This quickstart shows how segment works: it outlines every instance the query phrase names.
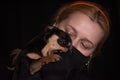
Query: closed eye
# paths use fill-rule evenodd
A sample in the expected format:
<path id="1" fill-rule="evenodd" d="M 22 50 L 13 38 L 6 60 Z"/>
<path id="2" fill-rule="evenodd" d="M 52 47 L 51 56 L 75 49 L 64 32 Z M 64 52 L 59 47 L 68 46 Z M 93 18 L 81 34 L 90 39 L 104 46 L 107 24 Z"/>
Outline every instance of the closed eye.
<path id="1" fill-rule="evenodd" d="M 80 43 L 83 48 L 89 50 L 93 48 L 94 46 L 92 42 L 88 40 L 83 39 L 82 41 L 81 39 L 81 43 Z"/>

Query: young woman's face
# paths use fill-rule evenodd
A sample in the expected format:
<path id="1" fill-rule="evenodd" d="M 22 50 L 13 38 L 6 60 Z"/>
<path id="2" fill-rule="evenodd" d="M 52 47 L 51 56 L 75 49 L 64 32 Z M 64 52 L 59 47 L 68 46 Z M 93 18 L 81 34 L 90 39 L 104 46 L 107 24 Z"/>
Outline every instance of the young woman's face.
<path id="1" fill-rule="evenodd" d="M 104 34 L 102 29 L 99 24 L 91 20 L 89 17 L 82 13 L 78 12 L 72 14 L 68 17 L 70 18 L 68 18 L 60 23 L 61 24 L 57 24 L 54 26 L 56 26 L 62 30 L 68 33 L 70 36 L 71 37 L 73 46 L 79 50 L 82 54 L 86 56 L 90 56 L 96 48 L 99 42 L 102 38 Z"/>

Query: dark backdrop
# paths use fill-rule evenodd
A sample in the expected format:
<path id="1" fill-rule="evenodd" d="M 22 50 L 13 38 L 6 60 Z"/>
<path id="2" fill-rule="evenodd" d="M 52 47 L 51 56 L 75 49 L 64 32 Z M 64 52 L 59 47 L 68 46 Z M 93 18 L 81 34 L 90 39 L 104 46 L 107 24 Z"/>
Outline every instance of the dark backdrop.
<path id="1" fill-rule="evenodd" d="M 15 48 L 20 48 L 24 46 L 27 42 L 40 33 L 47 24 L 49 24 L 50 20 L 59 7 L 65 4 L 66 3 L 74 1 L 78 1 L 76 0 L 36 0 L 31 1 L 19 0 L 15 1 L 13 0 L 9 0 L 7 4 L 7 2 L 2 3 L 1 5 L 1 9 L 0 13 L 1 13 L 0 17 L 1 21 L 0 32 L 0 72 L 0 80 L 12 80 L 10 79 L 11 73 L 12 72 L 6 69 L 7 65 L 9 65 L 10 61 L 9 57 L 10 53 L 11 50 Z M 93 68 L 94 68 L 93 72 L 93 76 L 100 77 L 101 74 L 105 74 L 104 78 L 102 75 L 102 77 L 106 80 L 114 80 L 119 77 L 117 74 L 118 71 L 119 73 L 119 53 L 120 53 L 118 44 L 120 40 L 120 34 L 119 30 L 120 20 L 120 12 L 119 8 L 120 4 L 119 0 L 89 0 L 87 1 L 92 1 L 100 4 L 108 10 L 111 20 L 111 33 L 109 38 L 103 49 L 103 52 L 104 60 L 101 61 L 101 57 L 100 59 L 98 58 L 94 59 L 94 64 Z M 104 65 L 104 69 L 103 71 L 103 67 Z M 96 79 L 99 80 L 101 79 Z"/>

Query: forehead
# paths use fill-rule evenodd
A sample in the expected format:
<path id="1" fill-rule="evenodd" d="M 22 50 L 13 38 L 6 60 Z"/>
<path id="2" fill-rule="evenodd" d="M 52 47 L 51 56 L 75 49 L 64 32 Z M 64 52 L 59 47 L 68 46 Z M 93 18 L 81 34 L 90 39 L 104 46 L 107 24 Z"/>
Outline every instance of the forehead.
<path id="1" fill-rule="evenodd" d="M 103 31 L 99 24 L 97 22 L 93 21 L 86 15 L 82 13 L 78 12 L 71 14 L 68 19 L 67 18 L 65 22 L 67 22 L 64 24 L 72 26 L 75 30 L 77 34 L 78 37 L 86 37 L 90 40 L 95 43 L 98 43 L 103 36 Z"/>

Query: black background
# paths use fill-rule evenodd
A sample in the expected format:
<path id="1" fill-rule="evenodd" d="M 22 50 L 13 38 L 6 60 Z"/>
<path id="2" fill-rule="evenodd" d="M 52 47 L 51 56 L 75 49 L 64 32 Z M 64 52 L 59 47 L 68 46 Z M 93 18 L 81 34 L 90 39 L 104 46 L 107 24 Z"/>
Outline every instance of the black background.
<path id="1" fill-rule="evenodd" d="M 35 0 L 31 1 L 21 0 L 8 0 L 10 1 L 6 2 L 5 1 L 1 3 L 0 18 L 1 19 L 0 26 L 0 80 L 10 80 L 11 72 L 6 68 L 10 61 L 9 60 L 10 51 L 13 49 L 23 47 L 27 42 L 40 33 L 47 24 L 49 24 L 50 20 L 55 13 L 58 9 L 58 8 L 66 3 L 68 3 L 74 1 L 79 1 L 77 0 Z M 102 76 L 105 80 L 116 80 L 119 76 L 117 75 L 117 71 L 119 74 L 119 56 L 120 52 L 119 49 L 120 33 L 119 29 L 120 21 L 120 1 L 118 0 L 86 0 L 88 1 L 92 1 L 101 4 L 108 12 L 110 16 L 111 22 L 111 28 L 110 35 L 106 43 L 103 48 L 103 55 L 104 59 L 102 59 L 102 62 L 100 58 L 94 60 L 94 64 L 93 68 L 94 68 L 93 72 L 93 76 L 99 77 L 102 77 L 99 75 L 103 74 L 105 75 L 104 77 Z M 99 79 L 96 80 L 100 80 L 100 78 Z M 104 71 L 103 69 L 104 66 Z"/>

